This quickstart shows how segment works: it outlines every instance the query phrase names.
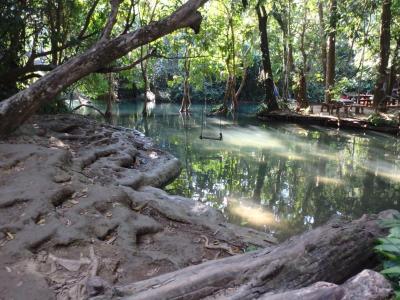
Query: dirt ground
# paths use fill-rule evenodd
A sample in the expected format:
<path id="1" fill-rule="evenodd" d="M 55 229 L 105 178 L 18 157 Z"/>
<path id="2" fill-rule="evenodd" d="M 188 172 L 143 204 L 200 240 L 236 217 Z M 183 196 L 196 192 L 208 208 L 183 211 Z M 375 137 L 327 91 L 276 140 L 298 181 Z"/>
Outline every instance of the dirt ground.
<path id="1" fill-rule="evenodd" d="M 267 247 L 277 242 L 272 236 L 266 233 L 229 224 L 219 212 L 203 204 L 182 197 L 169 195 L 160 189 L 179 175 L 180 171 L 179 161 L 169 154 L 155 148 L 150 140 L 137 131 L 98 123 L 78 115 L 59 115 L 55 116 L 35 116 L 12 136 L 0 142 L 0 300 L 21 299 L 83 299 L 94 298 L 112 285 L 131 283 L 202 262 L 245 252 L 248 247 Z"/>

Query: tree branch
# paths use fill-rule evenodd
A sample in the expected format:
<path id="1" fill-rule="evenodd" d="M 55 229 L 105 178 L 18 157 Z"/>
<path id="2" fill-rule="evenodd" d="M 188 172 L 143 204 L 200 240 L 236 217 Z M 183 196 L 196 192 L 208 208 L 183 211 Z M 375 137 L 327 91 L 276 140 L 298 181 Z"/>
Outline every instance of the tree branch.
<path id="1" fill-rule="evenodd" d="M 126 20 L 124 31 L 123 30 L 122 34 L 126 34 L 129 31 L 133 24 L 135 19 L 134 4 L 135 6 L 134 0 L 131 0 L 131 2 L 130 6 Z M 132 14 L 132 19 L 130 19 L 131 17 Z"/>
<path id="2" fill-rule="evenodd" d="M 86 104 L 80 104 L 80 105 L 76 107 L 71 111 L 75 111 L 83 107 L 91 108 L 92 109 L 98 112 L 101 116 L 105 118 L 105 114 L 99 109 L 96 107 L 92 105 Z"/>
<path id="3" fill-rule="evenodd" d="M 112 32 L 112 30 L 117 20 L 117 17 L 120 4 L 121 4 L 122 0 L 110 0 L 111 10 L 110 15 L 104 28 L 102 35 L 100 39 L 100 43 L 102 41 L 109 40 Z"/>
<path id="4" fill-rule="evenodd" d="M 78 36 L 78 40 L 82 39 L 85 34 L 88 27 L 90 23 L 91 18 L 99 2 L 99 0 L 95 0 L 92 5 L 87 15 L 86 16 L 85 22 L 83 27 L 81 31 Z"/>
<path id="5" fill-rule="evenodd" d="M 123 71 L 131 69 L 145 60 L 151 57 L 156 57 L 156 51 L 157 50 L 153 49 L 146 55 L 135 61 L 131 64 L 126 66 L 114 67 L 108 67 L 102 68 L 97 71 L 97 73 L 114 73 Z"/>
<path id="6" fill-rule="evenodd" d="M 68 42 L 64 45 L 59 47 L 55 47 L 55 48 L 51 50 L 38 53 L 35 53 L 33 57 L 33 58 L 37 58 L 46 56 L 55 52 L 58 52 L 66 49 L 76 45 L 85 40 L 97 34 L 97 32 L 94 32 L 90 34 L 82 37 L 78 39 Z"/>

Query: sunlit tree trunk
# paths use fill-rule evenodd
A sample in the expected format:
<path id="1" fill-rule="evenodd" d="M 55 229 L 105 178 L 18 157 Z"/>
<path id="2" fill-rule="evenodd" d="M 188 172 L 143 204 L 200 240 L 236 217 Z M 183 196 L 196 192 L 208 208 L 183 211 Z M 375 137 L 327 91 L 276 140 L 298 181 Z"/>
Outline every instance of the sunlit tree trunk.
<path id="1" fill-rule="evenodd" d="M 326 74 L 325 97 L 325 102 L 328 103 L 332 101 L 334 85 L 335 85 L 335 79 L 336 53 L 335 49 L 336 45 L 336 30 L 338 18 L 337 9 L 337 0 L 330 0 L 330 18 L 329 22 L 328 45 L 327 55 Z"/>
<path id="2" fill-rule="evenodd" d="M 274 87 L 273 76 L 270 58 L 268 37 L 267 28 L 268 15 L 264 6 L 258 4 L 256 7 L 257 14 L 260 34 L 260 43 L 262 55 L 263 72 L 264 80 L 264 85 L 266 94 L 265 97 L 265 102 L 268 111 L 278 110 L 279 108 L 274 92 Z"/>
<path id="3" fill-rule="evenodd" d="M 306 77 L 308 66 L 306 49 L 305 48 L 305 36 L 307 25 L 307 11 L 306 4 L 307 6 L 307 1 L 305 1 L 304 8 L 304 13 L 302 29 L 300 37 L 300 49 L 303 61 L 300 69 L 298 83 L 298 93 L 296 98 L 298 103 L 298 108 L 305 108 L 309 106 L 308 100 L 307 97 L 307 82 Z"/>
<path id="4" fill-rule="evenodd" d="M 290 99 L 290 93 L 292 89 L 292 72 L 294 68 L 293 63 L 293 48 L 291 36 L 291 12 L 292 0 L 287 0 L 287 7 L 283 11 L 273 10 L 272 14 L 278 23 L 282 32 L 283 48 L 283 56 L 282 60 L 283 62 L 283 86 L 282 95 L 284 100 Z"/>
<path id="5" fill-rule="evenodd" d="M 154 95 L 151 91 L 149 82 L 148 73 L 148 64 L 147 60 L 142 60 L 140 64 L 141 68 L 141 72 L 144 85 L 144 102 L 142 114 L 145 116 L 148 114 L 147 106 L 148 107 L 147 103 L 152 102 L 155 100 Z M 143 47 L 141 47 L 141 55 L 142 59 L 144 55 L 143 51 Z M 147 56 L 149 53 L 148 51 Z"/>
<path id="6" fill-rule="evenodd" d="M 391 68 L 390 69 L 389 83 L 388 85 L 387 94 L 391 96 L 393 91 L 394 86 L 397 79 L 397 74 L 400 74 L 400 59 L 399 55 L 400 45 L 400 37 L 398 37 L 396 47 L 394 51 Z"/>
<path id="7" fill-rule="evenodd" d="M 323 2 L 319 0 L 318 5 L 319 23 L 320 23 L 319 27 L 320 37 L 320 43 L 321 53 L 320 53 L 322 68 L 323 66 L 323 80 L 324 88 L 326 85 L 327 63 L 327 42 L 325 30 L 325 22 L 324 17 Z"/>
<path id="8" fill-rule="evenodd" d="M 384 86 L 385 82 L 387 78 L 387 69 L 389 60 L 390 50 L 390 40 L 391 8 L 391 0 L 383 0 L 382 5 L 381 25 L 380 40 L 380 61 L 378 69 L 378 74 L 374 89 L 373 105 L 375 109 L 378 109 L 380 104 L 385 98 L 386 94 Z"/>

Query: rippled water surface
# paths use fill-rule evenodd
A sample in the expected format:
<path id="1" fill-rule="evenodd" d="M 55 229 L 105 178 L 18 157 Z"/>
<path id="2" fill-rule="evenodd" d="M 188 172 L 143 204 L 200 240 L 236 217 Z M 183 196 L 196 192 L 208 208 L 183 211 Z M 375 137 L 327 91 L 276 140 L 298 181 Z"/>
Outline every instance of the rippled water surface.
<path id="1" fill-rule="evenodd" d="M 205 118 L 204 135 L 218 137 L 221 126 L 224 141 L 204 140 L 199 139 L 202 120 L 202 106 L 193 106 L 193 113 L 187 117 L 178 114 L 179 106 L 170 104 L 161 104 L 154 107 L 149 117 L 143 118 L 141 114 L 142 108 L 139 104 L 120 103 L 115 122 L 121 125 L 138 129 L 154 139 L 157 145 L 178 157 L 182 163 L 182 175 L 165 189 L 169 192 L 185 196 L 208 204 L 222 211 L 230 221 L 239 224 L 252 226 L 263 230 L 275 232 L 282 238 L 323 223 L 335 214 L 357 217 L 365 213 L 372 213 L 391 208 L 400 209 L 400 142 L 395 138 L 384 134 L 333 130 L 315 126 L 307 127 L 294 124 L 272 124 L 260 123 L 249 115 L 256 110 L 254 106 L 242 106 L 242 111 L 235 119 L 231 116 L 223 119 L 215 118 Z"/>

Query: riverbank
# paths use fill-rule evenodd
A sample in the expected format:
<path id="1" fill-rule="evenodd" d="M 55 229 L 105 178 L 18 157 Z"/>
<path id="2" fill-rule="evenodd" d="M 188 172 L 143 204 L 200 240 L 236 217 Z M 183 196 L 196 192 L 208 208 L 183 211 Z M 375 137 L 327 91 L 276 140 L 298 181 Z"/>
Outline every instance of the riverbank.
<path id="1" fill-rule="evenodd" d="M 89 294 L 93 296 L 107 285 L 131 283 L 216 258 L 244 252 L 249 248 L 265 247 L 277 242 L 271 235 L 227 223 L 221 213 L 203 204 L 177 196 L 172 196 L 159 189 L 177 177 L 180 171 L 179 161 L 171 155 L 155 148 L 150 140 L 137 131 L 98 123 L 79 115 L 58 115 L 54 116 L 36 116 L 24 125 L 12 136 L 0 142 L 0 260 L 2 267 L 0 273 L 0 292 L 4 299 L 23 299 L 25 294 L 33 299 L 86 299 Z"/>
<path id="2" fill-rule="evenodd" d="M 119 299 L 126 296 L 130 299 L 159 299 L 172 294 L 181 299 L 198 299 L 209 296 L 213 299 L 246 291 L 254 293 L 252 281 L 270 285 L 269 292 L 303 287 L 320 280 L 342 282 L 368 266 L 374 254 L 372 249 L 375 239 L 384 233 L 377 224 L 377 216 L 365 217 L 355 222 L 335 221 L 275 246 L 276 239 L 267 233 L 227 223 L 220 212 L 202 203 L 178 196 L 172 196 L 159 189 L 176 178 L 181 170 L 178 160 L 171 155 L 154 147 L 151 141 L 138 131 L 99 123 L 78 115 L 58 115 L 54 116 L 35 116 L 12 136 L 0 142 L 0 281 L 0 299 L 47 299 Z M 367 281 L 379 280 L 386 296 L 391 292 L 381 275 L 367 275 Z M 334 265 L 342 271 L 337 274 L 328 267 Z M 294 274 L 302 280 L 291 281 L 289 274 Z M 362 285 L 369 294 L 368 284 L 363 281 Z"/>
<path id="3" fill-rule="evenodd" d="M 318 125 L 328 127 L 366 131 L 367 130 L 385 133 L 397 136 L 400 136 L 400 126 L 384 125 L 379 126 L 372 123 L 364 116 L 357 115 L 349 116 L 344 115 L 340 116 L 336 116 L 320 113 L 302 114 L 291 111 L 277 111 L 258 115 L 259 120 L 271 122 L 271 121 L 286 122 L 309 125 Z M 314 107 L 315 112 L 319 111 L 319 107 Z"/>

